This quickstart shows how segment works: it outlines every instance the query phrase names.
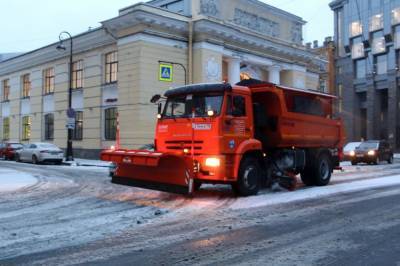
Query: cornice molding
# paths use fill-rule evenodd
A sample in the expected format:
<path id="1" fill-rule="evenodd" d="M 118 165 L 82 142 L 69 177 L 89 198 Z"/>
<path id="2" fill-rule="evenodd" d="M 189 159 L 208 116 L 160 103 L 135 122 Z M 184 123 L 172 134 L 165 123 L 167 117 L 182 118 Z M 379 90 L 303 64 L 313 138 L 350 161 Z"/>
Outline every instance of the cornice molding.
<path id="1" fill-rule="evenodd" d="M 68 57 L 69 55 L 69 50 L 61 52 L 56 49 L 58 42 L 22 55 L 13 58 L 2 62 L 0 62 L 0 76 L 1 76 L 31 68 Z M 74 55 L 78 55 L 85 52 L 109 45 L 116 44 L 116 41 L 101 28 L 96 30 L 73 37 L 74 43 Z"/>

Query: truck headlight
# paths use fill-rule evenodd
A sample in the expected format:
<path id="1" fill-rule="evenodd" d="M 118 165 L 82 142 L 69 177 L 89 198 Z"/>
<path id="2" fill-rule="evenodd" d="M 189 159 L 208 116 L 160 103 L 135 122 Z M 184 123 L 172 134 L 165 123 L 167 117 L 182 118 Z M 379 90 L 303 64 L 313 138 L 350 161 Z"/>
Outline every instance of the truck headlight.
<path id="1" fill-rule="evenodd" d="M 374 156 L 375 155 L 375 151 L 374 150 L 370 150 L 369 152 L 368 150 L 368 155 L 370 156 Z"/>
<path id="2" fill-rule="evenodd" d="M 349 155 L 352 157 L 355 156 L 355 151 L 350 151 Z"/>
<path id="3" fill-rule="evenodd" d="M 205 162 L 205 166 L 210 167 L 219 167 L 220 165 L 220 159 L 218 158 L 207 158 Z"/>

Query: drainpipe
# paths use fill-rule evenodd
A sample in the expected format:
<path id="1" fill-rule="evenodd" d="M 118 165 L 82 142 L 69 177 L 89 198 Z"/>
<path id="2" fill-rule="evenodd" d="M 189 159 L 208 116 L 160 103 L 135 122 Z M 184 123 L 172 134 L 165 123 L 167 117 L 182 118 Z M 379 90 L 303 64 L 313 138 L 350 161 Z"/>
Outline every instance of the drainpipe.
<path id="1" fill-rule="evenodd" d="M 189 84 L 192 84 L 193 82 L 193 22 L 194 21 L 190 20 L 188 25 L 189 29 L 188 35 L 189 33 L 188 40 L 188 80 Z"/>

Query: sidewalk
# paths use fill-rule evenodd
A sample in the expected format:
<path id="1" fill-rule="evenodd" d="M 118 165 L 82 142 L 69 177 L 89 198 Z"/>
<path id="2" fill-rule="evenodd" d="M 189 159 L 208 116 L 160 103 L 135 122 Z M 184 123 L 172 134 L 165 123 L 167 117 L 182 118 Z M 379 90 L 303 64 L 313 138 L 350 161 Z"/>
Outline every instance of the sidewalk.
<path id="1" fill-rule="evenodd" d="M 75 158 L 74 161 L 65 161 L 64 160 L 63 165 L 72 166 L 77 166 L 100 167 L 109 168 L 112 164 L 113 163 L 98 160 L 94 160 L 84 159 Z"/>

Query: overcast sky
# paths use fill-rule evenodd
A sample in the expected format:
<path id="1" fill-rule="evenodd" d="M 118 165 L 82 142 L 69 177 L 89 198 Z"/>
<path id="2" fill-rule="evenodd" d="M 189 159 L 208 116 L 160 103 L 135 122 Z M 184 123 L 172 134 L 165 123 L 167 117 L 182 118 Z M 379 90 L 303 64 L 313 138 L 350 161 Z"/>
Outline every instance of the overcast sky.
<path id="1" fill-rule="evenodd" d="M 117 16 L 119 9 L 142 1 L 136 0 L 44 0 L 0 0 L 0 53 L 15 52 L 25 52 L 36 49 L 51 43 L 58 41 L 58 36 L 61 31 L 66 30 L 73 34 L 77 34 L 85 31 L 90 27 L 97 27 L 101 21 Z M 331 0 L 262 0 L 264 2 L 295 14 L 301 17 L 308 22 L 304 29 L 304 37 L 306 42 L 316 40 L 322 41 L 325 37 L 333 34 L 333 15 L 328 5 Z"/>

